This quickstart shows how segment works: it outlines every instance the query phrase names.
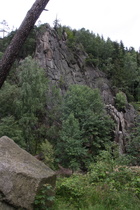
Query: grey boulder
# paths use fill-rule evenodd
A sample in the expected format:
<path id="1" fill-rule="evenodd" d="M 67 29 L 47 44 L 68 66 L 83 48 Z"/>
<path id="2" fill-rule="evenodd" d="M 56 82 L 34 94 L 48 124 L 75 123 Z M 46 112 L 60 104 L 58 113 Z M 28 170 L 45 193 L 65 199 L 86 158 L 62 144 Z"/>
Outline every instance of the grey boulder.
<path id="1" fill-rule="evenodd" d="M 56 177 L 54 171 L 52 170 L 43 163 L 24 150 L 19 147 L 13 140 L 5 136 L 4 136 L 0 138 L 0 204 L 1 210 L 10 209 L 14 209 L 12 208 L 19 209 L 17 208 L 29 209 L 29 210 L 33 209 L 33 205 L 35 197 L 38 191 L 39 191 L 43 184 L 47 183 L 53 186 L 54 188 Z M 6 207 L 1 207 L 4 206 Z"/>

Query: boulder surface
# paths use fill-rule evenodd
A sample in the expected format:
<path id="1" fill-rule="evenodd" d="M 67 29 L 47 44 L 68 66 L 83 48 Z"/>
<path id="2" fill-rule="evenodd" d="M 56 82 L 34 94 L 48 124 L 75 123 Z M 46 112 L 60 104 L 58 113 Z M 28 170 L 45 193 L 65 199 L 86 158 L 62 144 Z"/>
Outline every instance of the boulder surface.
<path id="1" fill-rule="evenodd" d="M 38 191 L 39 191 L 43 184 L 47 183 L 53 186 L 55 186 L 55 182 L 56 178 L 54 171 L 53 171 L 43 163 L 24 150 L 19 147 L 13 140 L 5 136 L 4 136 L 0 138 L 0 205 L 1 207 L 7 205 L 7 209 L 13 209 L 11 208 L 18 209 L 25 209 L 32 210 L 35 197 Z M 5 210 L 5 207 L 2 209 L 0 210 Z"/>

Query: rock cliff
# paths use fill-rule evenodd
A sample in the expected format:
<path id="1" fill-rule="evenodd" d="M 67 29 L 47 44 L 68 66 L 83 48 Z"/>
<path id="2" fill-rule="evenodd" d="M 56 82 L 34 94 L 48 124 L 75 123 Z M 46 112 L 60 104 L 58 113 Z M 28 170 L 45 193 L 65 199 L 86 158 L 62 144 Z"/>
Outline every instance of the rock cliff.
<path id="1" fill-rule="evenodd" d="M 46 73 L 52 84 L 57 84 L 58 88 L 59 86 L 63 93 L 63 91 L 67 90 L 68 86 L 72 84 L 86 85 L 92 88 L 99 88 L 103 97 L 105 103 L 109 103 L 113 104 L 114 102 L 112 91 L 109 82 L 106 78 L 105 74 L 99 70 L 93 67 L 89 67 L 85 65 L 85 60 L 88 56 L 84 51 L 81 45 L 78 46 L 75 51 L 70 50 L 67 46 L 66 43 L 66 39 L 64 42 L 64 38 L 60 39 L 56 31 L 46 24 L 43 30 L 44 32 L 39 34 L 38 36 L 37 45 L 35 56 L 39 61 L 42 67 L 45 69 Z"/>
<path id="2" fill-rule="evenodd" d="M 108 112 L 116 123 L 115 133 L 114 139 L 119 143 L 120 147 L 120 153 L 124 152 L 125 145 L 129 128 L 134 124 L 135 120 L 135 110 L 131 105 L 127 104 L 126 108 L 124 113 L 119 111 L 115 108 L 115 104 L 114 100 L 115 94 L 111 86 L 110 82 L 107 78 L 105 74 L 101 71 L 93 66 L 87 66 L 85 61 L 88 56 L 81 45 L 77 46 L 74 51 L 67 47 L 67 43 L 66 36 L 60 38 L 56 30 L 51 28 L 47 23 L 42 29 L 42 32 L 38 34 L 36 51 L 35 56 L 39 62 L 41 66 L 45 69 L 48 79 L 49 78 L 51 85 L 54 84 L 58 86 L 63 95 L 67 89 L 69 85 L 73 84 L 86 85 L 92 88 L 99 88 L 104 103 L 107 107 Z M 124 134 L 120 135 L 121 131 Z"/>

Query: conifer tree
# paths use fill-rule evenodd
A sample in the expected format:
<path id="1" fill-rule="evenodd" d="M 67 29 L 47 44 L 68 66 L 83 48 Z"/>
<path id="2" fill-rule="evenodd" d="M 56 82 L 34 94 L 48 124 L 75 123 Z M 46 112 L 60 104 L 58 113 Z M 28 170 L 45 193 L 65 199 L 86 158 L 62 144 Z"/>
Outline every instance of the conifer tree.
<path id="1" fill-rule="evenodd" d="M 19 91 L 20 99 L 17 104 L 18 109 L 19 123 L 22 128 L 23 133 L 23 137 L 27 146 L 27 150 L 33 153 L 35 153 L 37 150 L 39 144 L 42 140 L 42 137 L 45 131 L 44 132 L 45 127 L 44 122 L 45 124 L 45 116 L 46 112 L 45 108 L 46 102 L 46 95 L 48 87 L 47 83 L 47 79 L 45 75 L 44 69 L 41 68 L 35 60 L 30 57 L 27 57 L 23 62 L 19 69 L 19 83 L 20 89 Z"/>
<path id="2" fill-rule="evenodd" d="M 67 92 L 64 98 L 64 102 L 62 111 L 63 117 L 62 130 L 60 133 L 60 137 L 57 141 L 57 145 L 56 154 L 58 158 L 63 165 L 67 167 L 69 166 L 74 169 L 74 168 L 78 167 L 83 169 L 87 167 L 90 162 L 94 159 L 94 156 L 98 154 L 101 149 L 104 149 L 104 144 L 110 141 L 110 132 L 112 123 L 106 115 L 103 110 L 103 104 L 101 100 L 100 94 L 98 89 L 92 89 L 86 86 L 78 85 L 72 85 Z"/>

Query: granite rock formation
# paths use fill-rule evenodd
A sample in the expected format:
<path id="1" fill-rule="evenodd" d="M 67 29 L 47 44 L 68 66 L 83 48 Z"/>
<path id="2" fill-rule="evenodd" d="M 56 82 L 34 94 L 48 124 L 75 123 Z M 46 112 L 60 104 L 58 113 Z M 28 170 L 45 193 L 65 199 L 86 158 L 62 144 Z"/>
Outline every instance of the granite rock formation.
<path id="1" fill-rule="evenodd" d="M 55 185 L 55 181 L 56 177 L 54 172 L 48 167 L 45 164 L 38 160 L 27 152 L 19 147 L 14 141 L 9 138 L 5 136 L 1 138 L 0 139 L 0 209 L 3 210 L 25 209 L 32 210 L 35 197 L 38 191 L 39 191 L 43 184 L 47 183 L 52 185 L 53 186 Z"/>
<path id="2" fill-rule="evenodd" d="M 97 69 L 91 66 L 86 66 L 86 65 L 85 61 L 88 56 L 81 45 L 77 46 L 77 48 L 73 51 L 67 47 L 66 41 L 59 37 L 56 30 L 51 28 L 47 23 L 42 30 L 43 32 L 38 35 L 36 51 L 35 55 L 36 59 L 40 62 L 41 65 L 45 70 L 48 77 L 51 82 L 51 84 L 55 84 L 61 89 L 62 93 L 66 91 L 69 85 L 73 84 L 86 85 L 92 88 L 99 88 L 103 97 L 105 103 L 109 103 L 113 104 L 114 102 L 113 95 L 110 84 L 106 77 L 104 73 Z"/>

